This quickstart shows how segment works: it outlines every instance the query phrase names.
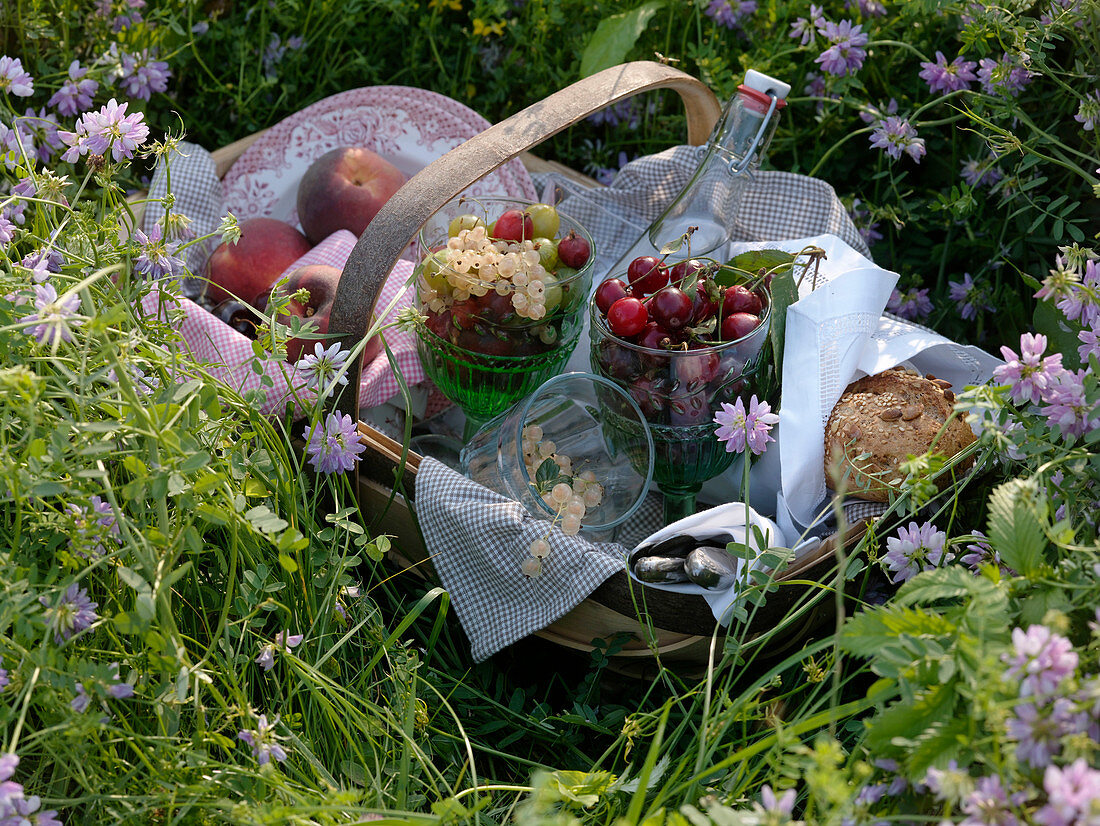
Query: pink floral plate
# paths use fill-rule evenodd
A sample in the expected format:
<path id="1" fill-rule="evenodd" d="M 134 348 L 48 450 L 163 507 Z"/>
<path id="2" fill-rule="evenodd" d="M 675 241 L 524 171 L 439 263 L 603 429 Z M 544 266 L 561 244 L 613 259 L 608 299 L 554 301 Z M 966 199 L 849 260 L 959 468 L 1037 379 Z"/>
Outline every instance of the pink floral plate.
<path id="1" fill-rule="evenodd" d="M 399 86 L 375 86 L 351 90 L 325 98 L 288 117 L 265 132 L 235 161 L 222 180 L 227 208 L 241 220 L 262 216 L 274 217 L 298 226 L 296 203 L 299 180 L 313 161 L 329 150 L 343 146 L 362 146 L 379 153 L 410 177 L 457 145 L 491 126 L 488 121 L 468 107 L 448 97 L 423 89 Z M 464 192 L 469 195 L 483 197 L 497 196 L 537 200 L 536 191 L 528 172 L 517 158 L 496 169 Z"/>

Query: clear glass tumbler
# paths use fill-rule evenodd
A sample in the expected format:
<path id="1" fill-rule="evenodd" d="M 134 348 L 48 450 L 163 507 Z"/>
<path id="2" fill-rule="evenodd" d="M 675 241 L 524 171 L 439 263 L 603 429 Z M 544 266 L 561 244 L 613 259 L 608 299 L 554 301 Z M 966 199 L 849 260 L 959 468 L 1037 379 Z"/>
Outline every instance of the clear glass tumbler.
<path id="1" fill-rule="evenodd" d="M 587 508 L 580 520 L 580 529 L 599 538 L 608 538 L 641 506 L 653 477 L 655 449 L 646 420 L 636 401 L 612 380 L 590 373 L 574 372 L 553 376 L 520 402 L 479 429 L 461 452 L 460 469 L 465 475 L 491 489 L 522 503 L 536 517 L 553 521 L 564 517 L 551 498 L 554 486 L 564 483 L 583 492 L 587 480 L 600 485 L 599 503 Z M 609 417 L 616 421 L 609 426 Z"/>

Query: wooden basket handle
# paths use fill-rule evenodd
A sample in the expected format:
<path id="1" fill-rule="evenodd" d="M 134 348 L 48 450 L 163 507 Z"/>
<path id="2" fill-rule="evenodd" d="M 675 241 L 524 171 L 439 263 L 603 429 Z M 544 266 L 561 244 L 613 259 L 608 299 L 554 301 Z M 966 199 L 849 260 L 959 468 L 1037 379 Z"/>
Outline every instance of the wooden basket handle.
<path id="1" fill-rule="evenodd" d="M 676 90 L 685 104 L 689 143 L 699 145 L 706 141 L 720 114 L 722 104 L 705 84 L 683 71 L 653 61 L 638 61 L 612 67 L 580 80 L 479 133 L 432 162 L 406 182 L 384 205 L 358 240 L 343 270 L 329 321 L 329 333 L 338 333 L 342 347 L 350 350 L 365 337 L 378 295 L 395 263 L 429 218 L 457 195 L 500 166 L 582 119 L 608 106 L 647 91 L 665 88 Z M 358 382 L 353 382 L 326 403 L 358 420 Z M 349 375 L 359 376 L 361 364 L 359 359 L 349 367 Z"/>

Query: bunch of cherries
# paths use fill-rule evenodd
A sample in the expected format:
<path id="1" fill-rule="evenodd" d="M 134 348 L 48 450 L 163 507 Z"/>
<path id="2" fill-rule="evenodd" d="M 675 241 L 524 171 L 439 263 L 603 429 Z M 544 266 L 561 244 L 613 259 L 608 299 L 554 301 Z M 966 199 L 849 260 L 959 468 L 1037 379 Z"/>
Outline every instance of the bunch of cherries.
<path id="1" fill-rule="evenodd" d="M 633 259 L 628 266 L 625 281 L 619 277 L 607 279 L 598 286 L 594 295 L 595 303 L 612 335 L 640 346 L 655 350 L 694 349 L 739 339 L 749 334 L 761 324 L 765 303 L 760 293 L 743 284 L 720 286 L 713 278 L 721 268 L 715 263 L 692 258 L 669 265 L 655 256 L 645 255 Z"/>

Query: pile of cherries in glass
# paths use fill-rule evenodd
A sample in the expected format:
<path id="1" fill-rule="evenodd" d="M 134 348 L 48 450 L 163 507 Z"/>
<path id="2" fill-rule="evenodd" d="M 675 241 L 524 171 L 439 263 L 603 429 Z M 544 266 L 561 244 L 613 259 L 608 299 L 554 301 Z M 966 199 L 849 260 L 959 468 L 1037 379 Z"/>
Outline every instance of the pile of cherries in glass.
<path id="1" fill-rule="evenodd" d="M 713 276 L 719 268 L 717 263 L 691 259 L 667 265 L 655 256 L 640 256 L 631 261 L 626 272 L 627 282 L 620 278 L 610 278 L 599 285 L 593 298 L 611 333 L 624 340 L 655 350 L 692 349 L 742 338 L 761 325 L 766 300 L 759 291 L 742 284 L 719 286 Z"/>
<path id="2" fill-rule="evenodd" d="M 667 265 L 655 256 L 641 256 L 630 262 L 624 277 L 612 277 L 600 284 L 594 295 L 592 334 L 592 365 L 596 372 L 621 384 L 630 392 L 651 425 L 691 426 L 707 424 L 719 403 L 733 400 L 744 388 L 743 376 L 754 370 L 768 333 L 769 293 L 764 278 L 750 278 L 741 270 L 712 261 L 691 259 Z"/>

